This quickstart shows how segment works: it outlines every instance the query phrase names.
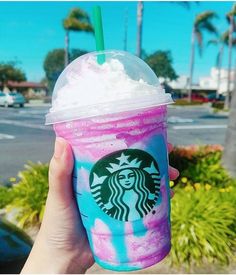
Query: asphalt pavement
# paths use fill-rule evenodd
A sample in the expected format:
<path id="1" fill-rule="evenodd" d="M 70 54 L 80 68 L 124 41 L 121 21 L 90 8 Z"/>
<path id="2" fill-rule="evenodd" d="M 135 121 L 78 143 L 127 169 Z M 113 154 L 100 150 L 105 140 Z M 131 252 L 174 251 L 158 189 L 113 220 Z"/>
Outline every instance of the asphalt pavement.
<path id="1" fill-rule="evenodd" d="M 19 171 L 23 169 L 25 164 L 29 161 L 38 162 L 49 162 L 51 156 L 53 152 L 53 145 L 55 137 L 51 127 L 44 126 L 44 118 L 48 108 L 47 106 L 43 107 L 10 108 L 0 108 L 0 182 L 4 183 L 11 177 L 16 177 Z"/>
<path id="2" fill-rule="evenodd" d="M 28 161 L 39 162 L 49 162 L 53 152 L 54 142 L 55 136 L 52 127 L 44 125 L 45 119 L 45 115 L 49 109 L 49 105 L 40 105 L 36 106 L 28 105 L 24 108 L 4 108 L 0 107 L 0 183 L 6 183 L 10 177 L 16 177 L 19 170 L 24 169 L 24 165 Z M 204 144 L 224 144 L 225 134 L 227 126 L 227 116 L 213 114 L 208 106 L 199 107 L 181 107 L 172 105 L 168 108 L 168 140 L 175 145 Z"/>
<path id="3" fill-rule="evenodd" d="M 202 106 L 198 106 L 184 107 L 171 105 L 168 109 L 168 137 L 169 141 L 175 145 L 187 145 L 196 144 L 200 145 L 209 144 L 219 144 L 224 145 L 225 139 L 225 135 L 227 127 L 228 119 L 228 114 L 214 114 L 212 110 L 209 105 Z"/>

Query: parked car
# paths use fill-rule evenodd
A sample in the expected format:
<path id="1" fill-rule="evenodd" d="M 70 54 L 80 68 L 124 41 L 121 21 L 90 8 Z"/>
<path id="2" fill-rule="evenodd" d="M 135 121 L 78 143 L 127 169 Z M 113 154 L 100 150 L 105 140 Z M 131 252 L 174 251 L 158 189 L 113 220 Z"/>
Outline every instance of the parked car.
<path id="1" fill-rule="evenodd" d="M 192 94 L 191 97 L 191 101 L 203 103 L 209 102 L 208 98 L 207 97 L 200 94 Z M 181 99 L 185 100 L 188 100 L 188 96 L 187 96 Z"/>
<path id="2" fill-rule="evenodd" d="M 221 95 L 220 94 L 218 98 L 216 98 L 216 94 L 214 93 L 212 93 L 207 95 L 203 94 L 199 94 L 193 93 L 191 96 L 191 100 L 197 102 L 205 103 L 212 102 L 222 101 L 225 98 Z M 188 100 L 188 97 L 187 97 L 182 98 Z"/>
<path id="3" fill-rule="evenodd" d="M 0 218 L 0 274 L 19 274 L 24 265 L 25 261 L 26 261 L 32 247 L 33 242 L 27 234 L 11 223 L 7 221 Z"/>
<path id="4" fill-rule="evenodd" d="M 223 101 L 225 100 L 225 96 L 221 95 L 223 94 L 218 95 L 218 96 L 217 98 L 215 93 L 210 93 L 212 94 L 208 94 L 207 97 L 211 103 L 212 102 Z"/>
<path id="5" fill-rule="evenodd" d="M 20 107 L 24 107 L 24 105 L 26 101 L 23 95 L 17 92 L 4 93 L 0 91 L 0 106 L 6 106 L 4 107 L 13 106 L 19 105 Z"/>

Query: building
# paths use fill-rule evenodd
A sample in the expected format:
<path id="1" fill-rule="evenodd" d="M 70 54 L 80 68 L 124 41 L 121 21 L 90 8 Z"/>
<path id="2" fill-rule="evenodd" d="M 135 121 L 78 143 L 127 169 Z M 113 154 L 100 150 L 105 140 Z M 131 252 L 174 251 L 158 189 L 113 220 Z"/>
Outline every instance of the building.
<path id="1" fill-rule="evenodd" d="M 195 84 L 193 82 L 192 88 L 192 92 L 195 93 L 201 93 L 199 92 L 206 93 L 216 93 L 218 85 L 218 81 L 219 71 L 217 68 L 213 67 L 210 71 L 210 75 L 208 76 L 204 76 L 199 78 L 199 83 Z M 176 91 L 182 94 L 186 94 L 188 89 L 189 77 L 184 75 L 181 75 L 177 80 L 173 81 L 171 81 L 168 83 L 171 88 Z M 219 94 L 223 94 L 223 95 L 227 92 L 227 88 L 228 70 L 224 69 L 220 70 Z M 232 70 L 230 74 L 230 91 L 233 91 L 234 87 L 234 71 Z"/>
<path id="2" fill-rule="evenodd" d="M 4 88 L 2 83 L 0 83 L 0 90 L 2 90 L 7 93 L 12 91 L 16 91 L 21 93 L 27 98 L 41 98 L 46 96 L 48 91 L 47 87 L 45 84 L 41 83 L 31 82 L 25 81 L 21 82 L 9 81 L 4 86 Z"/>
<path id="3" fill-rule="evenodd" d="M 220 73 L 219 88 L 219 94 L 224 94 L 227 92 L 228 76 L 228 70 L 224 69 L 221 69 L 220 72 L 217 68 L 213 67 L 210 72 L 210 76 L 202 77 L 200 77 L 199 82 L 199 86 L 202 87 L 211 88 L 217 90 L 219 73 Z M 234 88 L 234 74 L 235 74 L 234 70 L 231 70 L 230 75 L 230 85 L 229 90 L 232 92 Z"/>

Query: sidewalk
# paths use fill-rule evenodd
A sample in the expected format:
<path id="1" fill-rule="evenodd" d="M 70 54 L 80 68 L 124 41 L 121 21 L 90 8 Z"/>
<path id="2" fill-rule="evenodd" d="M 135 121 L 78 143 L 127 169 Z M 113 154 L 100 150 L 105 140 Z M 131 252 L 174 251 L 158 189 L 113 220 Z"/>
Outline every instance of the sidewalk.
<path id="1" fill-rule="evenodd" d="M 51 103 L 44 103 L 44 100 L 29 100 L 29 102 L 24 105 L 27 107 L 49 107 L 49 108 L 51 107 Z"/>

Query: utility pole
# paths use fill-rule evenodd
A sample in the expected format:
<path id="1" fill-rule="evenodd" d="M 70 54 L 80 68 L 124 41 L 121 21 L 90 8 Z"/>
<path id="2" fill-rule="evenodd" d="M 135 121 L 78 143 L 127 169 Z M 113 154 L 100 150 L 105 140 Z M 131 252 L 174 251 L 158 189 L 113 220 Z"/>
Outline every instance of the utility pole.
<path id="1" fill-rule="evenodd" d="M 128 25 L 128 8 L 126 8 L 125 11 L 124 26 L 124 51 L 127 51 L 127 41 Z"/>
<path id="2" fill-rule="evenodd" d="M 141 58 L 142 46 L 142 31 L 143 15 L 143 1 L 138 1 L 137 8 L 137 52 L 137 56 Z"/>

